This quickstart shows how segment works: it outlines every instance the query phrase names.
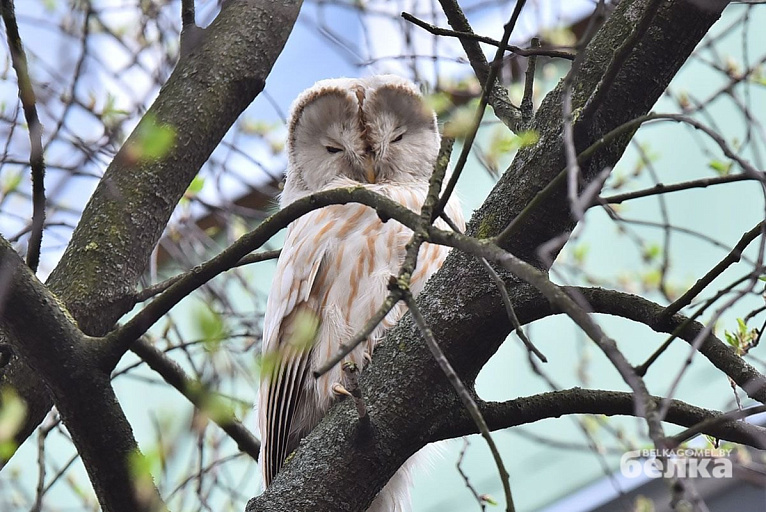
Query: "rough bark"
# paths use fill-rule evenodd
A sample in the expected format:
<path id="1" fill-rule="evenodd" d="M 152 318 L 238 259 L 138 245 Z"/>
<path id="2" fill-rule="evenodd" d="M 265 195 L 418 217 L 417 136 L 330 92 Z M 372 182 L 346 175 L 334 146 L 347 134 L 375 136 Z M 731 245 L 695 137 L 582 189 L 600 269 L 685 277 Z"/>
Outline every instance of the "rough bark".
<path id="1" fill-rule="evenodd" d="M 226 2 L 216 20 L 206 29 L 198 45 L 181 59 L 139 127 L 133 132 L 108 168 L 87 206 L 62 259 L 47 281 L 48 288 L 62 300 L 82 331 L 93 336 L 104 335 L 132 306 L 133 291 L 177 203 L 201 167 L 240 114 L 263 88 L 266 78 L 285 43 L 299 12 L 301 1 L 242 0 Z M 14 388 L 27 404 L 27 420 L 15 439 L 20 444 L 31 434 L 53 403 L 41 375 L 28 367 L 23 357 L 13 359 L 3 372 L 0 383 Z M 159 159 L 136 159 L 130 155 L 130 148 L 138 143 L 138 132 L 150 122 L 173 127 L 176 135 L 173 147 Z M 16 345 L 26 343 L 24 339 L 10 340 Z"/>
<path id="2" fill-rule="evenodd" d="M 131 427 L 118 403 L 110 382 L 110 375 L 99 368 L 91 350 L 94 340 L 82 334 L 57 297 L 36 278 L 7 241 L 0 239 L 0 271 L 3 277 L 3 299 L 0 303 L 0 322 L 4 331 L 13 339 L 21 341 L 13 348 L 44 381 L 48 388 L 86 468 L 103 510 L 119 512 L 153 511 L 162 509 L 161 500 L 150 478 L 141 482 L 133 472 L 132 459 L 138 455 L 138 448 Z"/>
<path id="3" fill-rule="evenodd" d="M 449 420 L 449 411 L 462 406 L 430 355 L 408 315 L 391 331 L 362 380 L 373 430 L 360 429 L 351 401 L 342 402 L 332 409 L 323 422 L 307 437 L 266 492 L 250 501 L 247 511 L 341 511 L 364 510 L 395 470 Z M 588 45 L 581 68 L 572 82 L 573 111 L 578 114 L 592 96 L 598 100 L 573 122 L 577 152 L 582 151 L 612 129 L 633 118 L 648 112 L 690 53 L 719 16 L 725 2 L 702 6 L 682 0 L 662 2 L 656 12 L 647 0 L 623 0 Z M 428 284 L 418 301 L 443 350 L 467 385 L 472 385 L 476 375 L 511 330 L 499 293 L 481 265 L 468 255 L 453 253 L 440 271 Z M 469 224 L 468 233 L 484 238 L 496 235 L 565 168 L 562 133 L 562 84 L 545 99 L 532 124 L 541 136 L 536 146 L 522 150 Z M 504 248 L 535 265 L 546 267 L 536 251 L 540 244 L 571 230 L 574 226 L 563 184 L 545 197 L 525 219 Z M 603 168 L 616 164 L 631 136 L 623 136 L 600 148 L 581 167 L 584 181 L 591 181 Z M 533 316 L 538 296 L 506 275 L 511 299 L 522 322 Z M 647 15 L 652 18 L 648 30 L 633 40 L 628 37 Z M 626 43 L 622 58 L 613 62 L 613 54 Z"/>

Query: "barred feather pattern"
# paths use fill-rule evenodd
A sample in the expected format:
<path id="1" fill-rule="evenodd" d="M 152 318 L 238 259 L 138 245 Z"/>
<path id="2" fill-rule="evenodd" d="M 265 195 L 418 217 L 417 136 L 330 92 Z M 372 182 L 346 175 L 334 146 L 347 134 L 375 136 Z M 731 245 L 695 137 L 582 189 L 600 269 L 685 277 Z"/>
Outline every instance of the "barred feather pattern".
<path id="1" fill-rule="evenodd" d="M 273 367 L 270 380 L 264 380 L 261 388 L 259 426 L 263 440 L 261 458 L 267 486 L 281 468 L 285 458 L 322 418 L 334 399 L 332 384 L 343 381 L 340 364 L 316 380 L 310 373 L 334 354 L 340 344 L 354 336 L 374 314 L 386 298 L 388 278 L 397 274 L 405 256 L 405 246 L 413 232 L 392 219 L 384 224 L 374 210 L 362 204 L 332 205 L 310 213 L 291 224 L 277 268 L 266 309 L 263 350 L 265 364 Z M 442 265 L 449 248 L 426 243 L 421 248 L 411 283 L 412 294 L 419 294 L 428 278 Z M 386 196 L 412 210 L 419 211 L 427 191 L 427 183 L 413 183 L 408 186 L 366 185 L 370 189 Z M 348 355 L 346 359 L 364 368 L 364 351 L 371 355 L 387 329 L 396 323 L 407 310 L 401 301 L 384 319 L 368 339 Z M 378 510 L 401 511 L 409 496 L 393 497 L 388 486 L 409 492 L 409 475 L 398 474 L 396 480 L 405 479 L 404 486 L 392 481 L 376 499 L 385 505 Z M 462 229 L 464 225 L 462 213 L 456 200 L 448 204 L 447 213 Z M 306 343 L 305 337 L 295 336 L 295 330 L 307 331 L 311 341 Z M 336 182 L 327 188 L 350 185 Z"/>

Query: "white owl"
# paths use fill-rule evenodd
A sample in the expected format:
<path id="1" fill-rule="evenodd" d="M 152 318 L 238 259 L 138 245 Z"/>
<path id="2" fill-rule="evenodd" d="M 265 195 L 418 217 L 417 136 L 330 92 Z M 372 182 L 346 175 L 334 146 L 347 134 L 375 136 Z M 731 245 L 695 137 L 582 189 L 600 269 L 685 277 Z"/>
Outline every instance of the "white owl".
<path id="1" fill-rule="evenodd" d="M 329 206 L 312 212 L 290 224 L 267 303 L 262 348 L 264 367 L 259 396 L 258 419 L 262 440 L 260 460 L 265 484 L 269 485 L 301 438 L 308 434 L 325 414 L 335 398 L 332 385 L 343 381 L 340 365 L 316 380 L 311 374 L 362 327 L 386 299 L 388 278 L 398 273 L 412 232 L 394 220 L 383 223 L 373 209 L 357 204 Z M 300 95 L 293 105 L 288 128 L 288 170 L 280 203 L 283 207 L 309 194 L 333 188 L 363 185 L 419 213 L 424 201 L 440 142 L 436 118 L 411 82 L 395 76 L 386 75 L 360 79 L 334 79 L 321 81 Z M 403 512 L 409 509 L 410 478 L 407 463 L 377 496 L 369 511 Z M 443 246 L 423 244 L 410 288 L 417 295 L 427 280 L 442 264 L 449 250 Z M 374 331 L 369 339 L 346 357 L 361 369 L 365 364 L 365 353 L 370 354 L 386 332 L 407 310 L 401 302 Z M 465 222 L 457 200 L 451 200 L 445 211 L 462 230 Z"/>

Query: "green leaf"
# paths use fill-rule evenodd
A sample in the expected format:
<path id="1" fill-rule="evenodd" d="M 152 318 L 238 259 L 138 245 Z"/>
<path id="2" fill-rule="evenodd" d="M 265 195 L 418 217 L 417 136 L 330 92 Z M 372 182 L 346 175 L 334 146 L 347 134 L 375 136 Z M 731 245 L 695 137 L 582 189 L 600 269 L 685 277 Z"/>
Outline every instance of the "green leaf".
<path id="1" fill-rule="evenodd" d="M 136 493 L 140 496 L 150 496 L 155 491 L 152 474 L 160 474 L 163 460 L 163 455 L 157 448 L 146 450 L 144 454 L 137 450 L 131 453 L 128 461 L 130 471 L 133 477 L 133 483 Z"/>
<path id="2" fill-rule="evenodd" d="M 635 500 L 633 510 L 635 512 L 654 512 L 655 508 L 653 500 L 649 498 L 642 495 L 638 495 Z"/>
<path id="3" fill-rule="evenodd" d="M 513 134 L 503 127 L 498 127 L 493 133 L 488 149 L 488 153 L 497 156 L 514 151 L 518 147 L 517 142 L 517 138 L 513 136 Z"/>
<path id="4" fill-rule="evenodd" d="M 536 145 L 540 138 L 539 132 L 533 130 L 529 130 L 527 131 L 522 131 L 518 133 L 518 143 L 520 148 Z"/>
<path id="5" fill-rule="evenodd" d="M 745 322 L 744 322 L 742 318 L 737 318 L 737 322 L 740 334 L 745 335 L 747 334 L 747 326 Z"/>
<path id="6" fill-rule="evenodd" d="M 718 160 L 714 160 L 709 162 L 708 166 L 721 176 L 725 176 L 728 175 L 732 166 L 732 162 L 723 162 Z"/>
<path id="7" fill-rule="evenodd" d="M 465 138 L 474 127 L 476 111 L 478 106 L 478 100 L 472 100 L 467 104 L 459 107 L 454 110 L 450 118 L 449 122 L 444 125 L 444 135 L 458 139 Z"/>
<path id="8" fill-rule="evenodd" d="M 16 190 L 21 183 L 22 179 L 22 175 L 21 171 L 12 171 L 4 174 L 2 186 L 2 191 L 3 195 L 5 195 Z"/>
<path id="9" fill-rule="evenodd" d="M 738 349 L 740 345 L 739 340 L 736 336 L 732 334 L 728 331 L 724 331 L 725 337 L 727 342 L 733 347 L 737 349 Z"/>
<path id="10" fill-rule="evenodd" d="M 101 118 L 104 124 L 108 127 L 115 127 L 120 120 L 128 116 L 130 112 L 125 110 L 116 108 L 116 97 L 108 93 L 107 95 L 106 101 L 101 113 Z"/>
<path id="11" fill-rule="evenodd" d="M 642 283 L 646 289 L 653 290 L 657 288 L 660 284 L 662 277 L 662 272 L 658 269 L 653 269 L 646 272 L 642 275 Z"/>
<path id="12" fill-rule="evenodd" d="M 576 263 L 579 265 L 584 263 L 589 251 L 589 247 L 587 243 L 580 243 L 573 248 L 573 257 Z"/>
<path id="13" fill-rule="evenodd" d="M 452 108 L 453 104 L 449 96 L 446 92 L 437 92 L 439 93 L 432 94 L 425 97 L 425 104 L 438 114 L 436 115 L 441 115 L 447 112 Z"/>
<path id="14" fill-rule="evenodd" d="M 315 313 L 307 308 L 303 308 L 294 313 L 293 330 L 289 343 L 293 346 L 303 350 L 310 350 L 313 345 L 317 333 L 319 328 L 320 320 L 319 316 Z"/>
<path id="15" fill-rule="evenodd" d="M 202 406 L 202 410 L 212 421 L 219 423 L 225 422 L 235 417 L 233 407 L 224 399 L 212 393 L 208 393 L 205 397 Z"/>
<path id="16" fill-rule="evenodd" d="M 208 307 L 203 307 L 198 310 L 195 316 L 195 326 L 203 339 L 206 350 L 213 352 L 218 350 L 221 342 L 226 336 L 226 331 L 223 317 L 217 312 Z"/>
<path id="17" fill-rule="evenodd" d="M 193 197 L 197 195 L 202 189 L 204 185 L 205 181 L 203 177 L 197 175 L 192 181 L 186 191 L 184 195 L 187 197 Z"/>
<path id="18" fill-rule="evenodd" d="M 277 128 L 278 124 L 259 120 L 253 120 L 245 119 L 240 122 L 240 128 L 246 133 L 264 137 Z"/>
<path id="19" fill-rule="evenodd" d="M 661 247 L 657 244 L 650 244 L 644 248 L 643 255 L 642 255 L 645 262 L 650 262 L 658 258 L 661 254 Z"/>
<path id="20" fill-rule="evenodd" d="M 22 426 L 25 418 L 27 407 L 25 403 L 13 388 L 7 387 L 0 388 L 0 444 L 4 444 L 0 451 L 11 449 L 15 450 L 13 438 Z"/>
<path id="21" fill-rule="evenodd" d="M 127 157 L 130 162 L 137 162 L 159 160 L 169 153 L 174 146 L 176 139 L 176 131 L 173 126 L 158 121 L 154 115 L 150 114 L 146 114 L 137 127 L 127 144 L 125 149 Z"/>

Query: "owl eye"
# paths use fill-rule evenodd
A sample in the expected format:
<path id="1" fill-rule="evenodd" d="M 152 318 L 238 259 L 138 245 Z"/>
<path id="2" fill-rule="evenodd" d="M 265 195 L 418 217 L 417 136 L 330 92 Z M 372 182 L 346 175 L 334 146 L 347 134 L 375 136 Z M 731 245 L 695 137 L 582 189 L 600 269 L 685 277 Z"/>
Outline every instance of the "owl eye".
<path id="1" fill-rule="evenodd" d="M 325 146 L 328 153 L 329 153 L 333 154 L 341 152 L 342 150 L 343 149 L 331 146 Z"/>
<path id="2" fill-rule="evenodd" d="M 394 139 L 390 142 L 395 143 L 401 141 L 403 137 L 403 133 L 399 135 Z"/>

